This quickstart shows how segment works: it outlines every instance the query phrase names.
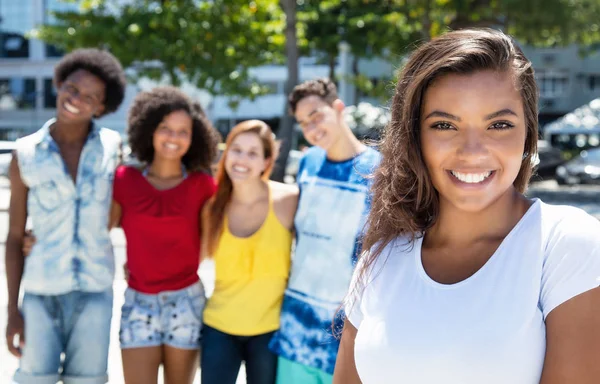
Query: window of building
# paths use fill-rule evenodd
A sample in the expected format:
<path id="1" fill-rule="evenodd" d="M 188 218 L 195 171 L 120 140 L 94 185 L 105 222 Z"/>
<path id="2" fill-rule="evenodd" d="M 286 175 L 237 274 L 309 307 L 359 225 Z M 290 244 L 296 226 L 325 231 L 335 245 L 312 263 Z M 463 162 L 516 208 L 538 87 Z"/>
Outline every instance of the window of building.
<path id="1" fill-rule="evenodd" d="M 587 78 L 587 87 L 589 91 L 594 92 L 600 91 L 600 74 L 590 74 Z"/>
<path id="2" fill-rule="evenodd" d="M 540 96 L 544 98 L 561 97 L 566 95 L 568 91 L 569 81 L 569 77 L 566 72 L 558 71 L 551 71 L 539 70 L 536 75 L 540 91 Z"/>
<path id="3" fill-rule="evenodd" d="M 36 97 L 35 80 L 34 78 L 0 78 L 0 110 L 34 109 Z"/>
<path id="4" fill-rule="evenodd" d="M 44 88 L 43 92 L 44 108 L 51 109 L 56 108 L 56 100 L 57 94 L 55 88 L 53 84 L 53 79 L 47 77 L 44 81 Z"/>
<path id="5" fill-rule="evenodd" d="M 29 41 L 25 38 L 25 34 L 33 28 L 32 20 L 33 2 L 29 1 L 0 1 L 0 57 L 5 58 L 29 58 Z"/>

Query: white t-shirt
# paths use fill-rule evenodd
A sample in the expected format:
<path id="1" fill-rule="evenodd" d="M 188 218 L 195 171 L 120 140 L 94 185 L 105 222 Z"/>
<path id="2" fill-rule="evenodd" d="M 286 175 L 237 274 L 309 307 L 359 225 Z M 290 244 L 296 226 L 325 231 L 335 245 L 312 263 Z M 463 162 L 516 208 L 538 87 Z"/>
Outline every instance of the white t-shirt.
<path id="1" fill-rule="evenodd" d="M 537 199 L 485 265 L 472 276 L 456 284 L 446 285 L 435 282 L 426 274 L 421 261 L 422 237 L 409 245 L 406 239 L 399 238 L 388 245 L 366 275 L 367 284 L 359 285 L 357 299 L 347 304 L 348 320 L 359 330 L 355 342 L 355 362 L 361 381 L 366 384 L 404 383 L 417 384 L 539 384 L 545 355 L 545 319 L 552 310 L 567 300 L 600 285 L 600 222 L 583 211 L 572 207 L 547 205 Z M 356 273 L 350 291 L 357 283 Z"/>

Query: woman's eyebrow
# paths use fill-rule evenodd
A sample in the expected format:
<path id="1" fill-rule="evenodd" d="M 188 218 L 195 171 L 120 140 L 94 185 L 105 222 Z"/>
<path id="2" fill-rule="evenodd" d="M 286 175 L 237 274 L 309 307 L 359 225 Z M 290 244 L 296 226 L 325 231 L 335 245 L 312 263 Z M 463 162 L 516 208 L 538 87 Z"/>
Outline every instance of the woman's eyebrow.
<path id="1" fill-rule="evenodd" d="M 431 117 L 440 117 L 449 119 L 454 120 L 458 122 L 462 121 L 461 120 L 460 118 L 456 116 L 449 113 L 437 110 L 434 111 L 427 115 L 425 119 L 427 119 Z"/>
<path id="2" fill-rule="evenodd" d="M 498 111 L 486 116 L 485 119 L 486 120 L 490 120 L 501 116 L 510 115 L 517 117 L 518 117 L 518 114 L 512 110 L 508 108 L 506 108 L 499 111 Z"/>

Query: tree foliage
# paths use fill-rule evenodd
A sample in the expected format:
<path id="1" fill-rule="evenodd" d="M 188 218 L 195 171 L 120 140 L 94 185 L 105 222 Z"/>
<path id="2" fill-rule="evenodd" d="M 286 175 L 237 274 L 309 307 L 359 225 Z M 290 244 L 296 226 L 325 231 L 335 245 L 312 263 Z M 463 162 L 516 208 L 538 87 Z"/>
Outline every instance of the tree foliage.
<path id="1" fill-rule="evenodd" d="M 214 94 L 239 96 L 253 98 L 267 91 L 248 74 L 250 68 L 262 65 L 283 62 L 285 17 L 276 0 L 216 0 L 208 1 L 186 0 L 130 0 L 126 2 L 119 0 L 79 0 L 80 11 L 62 12 L 54 14 L 56 22 L 51 25 L 44 25 L 36 33 L 36 37 L 67 51 L 80 47 L 105 47 L 118 57 L 125 67 L 133 68 L 134 75 L 158 79 L 167 74 L 173 84 L 179 84 L 183 79 Z"/>
<path id="2" fill-rule="evenodd" d="M 600 39 L 600 21 L 597 17 L 600 13 L 600 0 L 435 0 L 406 0 L 406 4 L 411 8 L 411 16 L 421 23 L 427 36 L 432 37 L 438 35 L 448 29 L 457 29 L 469 27 L 483 27 L 500 28 L 512 35 L 521 43 L 536 46 L 547 47 L 572 44 L 589 45 L 597 43 Z"/>
<path id="3" fill-rule="evenodd" d="M 600 41 L 600 0 L 298 0 L 300 5 L 298 19 L 304 23 L 308 49 L 330 65 L 330 75 L 335 76 L 334 70 L 335 60 L 338 56 L 338 45 L 343 40 L 350 44 L 353 55 L 358 58 L 368 58 L 379 57 L 400 64 L 400 57 L 412 49 L 420 42 L 439 35 L 448 30 L 476 27 L 499 28 L 514 36 L 520 43 L 541 47 L 549 47 L 577 44 L 584 49 L 597 48 Z M 354 71 L 354 76 L 349 80 L 362 91 L 373 96 L 383 96 L 387 94 L 385 87 Z"/>
<path id="4" fill-rule="evenodd" d="M 213 93 L 254 98 L 267 90 L 249 76 L 248 69 L 265 64 L 284 63 L 285 17 L 279 0 L 127 0 L 69 0 L 79 4 L 81 12 L 62 12 L 55 15 L 57 24 L 43 26 L 37 33 L 41 39 L 66 50 L 84 46 L 107 46 L 125 65 L 137 69 L 136 74 L 157 78 L 166 72 L 175 84 L 184 79 Z M 600 39 L 600 0 L 297 0 L 298 44 L 303 55 L 315 55 L 329 65 L 333 77 L 340 41 L 348 42 L 355 58 L 383 58 L 395 63 L 419 42 L 436 36 L 447 30 L 469 27 L 484 27 L 501 28 L 516 37 L 521 43 L 546 47 L 576 43 L 583 47 L 596 47 Z M 356 72 L 351 81 L 365 93 L 383 93 L 386 89 Z"/>

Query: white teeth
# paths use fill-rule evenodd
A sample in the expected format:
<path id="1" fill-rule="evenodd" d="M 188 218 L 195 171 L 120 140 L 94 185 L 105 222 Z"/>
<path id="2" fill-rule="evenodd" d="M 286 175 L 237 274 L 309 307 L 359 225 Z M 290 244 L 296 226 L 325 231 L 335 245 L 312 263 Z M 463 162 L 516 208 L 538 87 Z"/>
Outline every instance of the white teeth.
<path id="1" fill-rule="evenodd" d="M 246 167 L 236 165 L 232 167 L 233 170 L 237 172 L 247 172 L 248 170 L 248 168 Z"/>
<path id="2" fill-rule="evenodd" d="M 64 105 L 65 109 L 71 113 L 77 114 L 79 113 L 79 109 L 78 109 L 70 104 L 71 103 L 65 102 Z"/>
<path id="3" fill-rule="evenodd" d="M 315 140 L 317 141 L 321 140 L 322 137 L 323 139 L 324 133 L 321 132 L 316 135 L 315 136 Z"/>
<path id="4" fill-rule="evenodd" d="M 175 144 L 169 143 L 165 143 L 164 145 L 167 149 L 176 150 L 180 147 L 179 146 Z"/>
<path id="5" fill-rule="evenodd" d="M 490 176 L 492 172 L 490 171 L 482 173 L 462 173 L 454 171 L 451 171 L 452 175 L 456 177 L 459 180 L 466 183 L 479 183 L 483 181 L 488 177 Z"/>

